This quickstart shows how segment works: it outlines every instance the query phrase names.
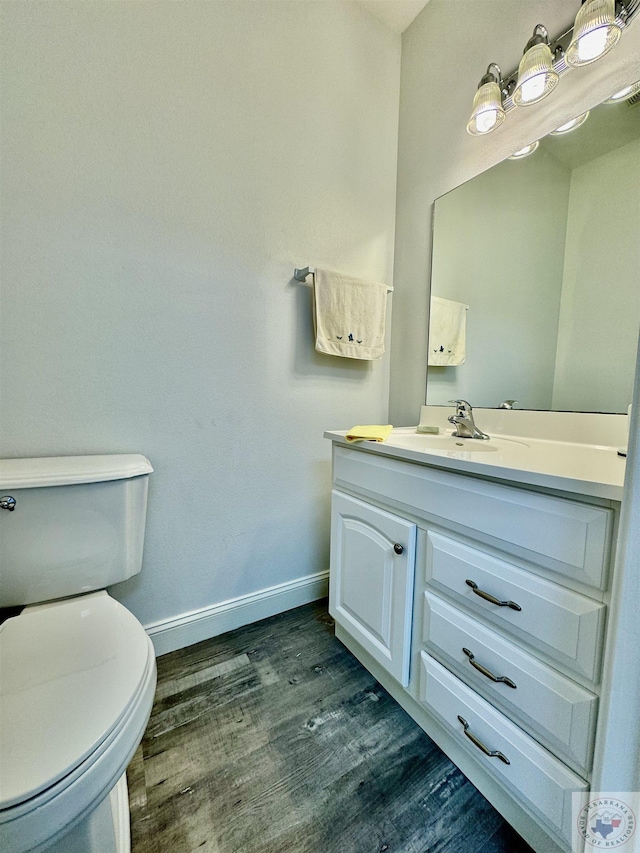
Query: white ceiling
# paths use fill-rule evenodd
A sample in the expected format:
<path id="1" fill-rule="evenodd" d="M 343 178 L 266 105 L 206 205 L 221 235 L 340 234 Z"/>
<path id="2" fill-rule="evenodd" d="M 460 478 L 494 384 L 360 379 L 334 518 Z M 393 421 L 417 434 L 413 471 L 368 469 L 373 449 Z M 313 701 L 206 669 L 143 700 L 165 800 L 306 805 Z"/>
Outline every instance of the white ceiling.
<path id="1" fill-rule="evenodd" d="M 426 5 L 429 0 L 357 0 L 364 8 L 396 32 L 401 33 L 409 26 Z"/>

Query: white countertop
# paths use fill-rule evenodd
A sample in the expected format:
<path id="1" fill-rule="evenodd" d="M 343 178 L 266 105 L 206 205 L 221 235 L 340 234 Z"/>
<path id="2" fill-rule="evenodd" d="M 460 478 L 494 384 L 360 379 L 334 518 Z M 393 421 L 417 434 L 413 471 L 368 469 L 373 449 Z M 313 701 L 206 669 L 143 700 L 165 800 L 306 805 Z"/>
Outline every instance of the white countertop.
<path id="1" fill-rule="evenodd" d="M 385 442 L 366 441 L 346 442 L 346 431 L 326 431 L 324 436 L 341 445 L 403 460 L 516 483 L 618 501 L 622 500 L 626 459 L 618 455 L 616 447 L 504 435 L 484 441 L 476 439 L 453 439 L 450 431 L 436 436 L 417 433 L 416 428 L 396 428 Z"/>

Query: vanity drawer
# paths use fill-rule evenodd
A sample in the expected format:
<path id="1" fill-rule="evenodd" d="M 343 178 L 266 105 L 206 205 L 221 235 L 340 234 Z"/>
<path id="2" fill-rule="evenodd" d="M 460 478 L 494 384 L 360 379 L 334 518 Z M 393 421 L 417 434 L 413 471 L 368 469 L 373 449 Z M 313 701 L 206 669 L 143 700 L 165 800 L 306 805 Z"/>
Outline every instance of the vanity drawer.
<path id="1" fill-rule="evenodd" d="M 387 458 L 360 450 L 334 446 L 334 480 L 337 485 L 363 493 L 377 500 L 388 499 L 445 526 L 455 524 L 472 531 L 475 538 L 562 575 L 599 589 L 604 587 L 609 558 L 613 513 L 611 509 L 542 494 Z"/>
<path id="2" fill-rule="evenodd" d="M 424 706 L 438 718 L 460 743 L 464 743 L 483 766 L 503 782 L 508 791 L 530 808 L 544 823 L 570 843 L 572 830 L 571 808 L 573 792 L 589 790 L 586 781 L 575 774 L 493 707 L 423 651 L 421 657 L 420 699 Z M 508 761 L 508 765 L 497 756 L 489 757 L 465 734 L 464 723 L 459 720 L 460 716 L 468 725 L 467 734 L 478 738 L 490 750 L 500 751 Z"/>
<path id="3" fill-rule="evenodd" d="M 479 549 L 434 531 L 427 531 L 426 578 L 427 586 L 452 598 L 491 623 L 542 653 L 569 671 L 593 683 L 598 682 L 606 608 L 603 604 L 530 573 Z M 517 608 L 493 603 L 480 596 L 481 591 L 501 602 L 509 602 Z"/>
<path id="4" fill-rule="evenodd" d="M 429 651 L 457 675 L 521 725 L 555 754 L 570 762 L 582 773 L 590 771 L 598 701 L 596 696 L 493 631 L 427 591 L 424 600 L 424 620 L 423 639 Z M 490 676 L 478 670 L 476 666 L 481 666 L 494 676 L 508 678 L 509 682 L 491 680 Z"/>

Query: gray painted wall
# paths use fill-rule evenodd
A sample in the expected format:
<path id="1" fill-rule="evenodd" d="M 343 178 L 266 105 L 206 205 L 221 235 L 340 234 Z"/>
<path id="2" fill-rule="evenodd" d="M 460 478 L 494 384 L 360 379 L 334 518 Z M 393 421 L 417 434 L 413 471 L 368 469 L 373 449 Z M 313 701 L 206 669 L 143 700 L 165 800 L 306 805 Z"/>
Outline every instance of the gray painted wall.
<path id="1" fill-rule="evenodd" d="M 330 447 L 322 430 L 387 420 L 389 360 L 367 363 L 318 355 L 313 350 L 310 289 L 291 281 L 294 266 L 316 264 L 391 283 L 395 208 L 400 37 L 355 4 L 281 2 L 3 3 L 2 163 L 4 212 L 0 398 L 2 456 L 143 452 L 153 462 L 143 574 L 113 590 L 145 624 L 328 569 Z"/>

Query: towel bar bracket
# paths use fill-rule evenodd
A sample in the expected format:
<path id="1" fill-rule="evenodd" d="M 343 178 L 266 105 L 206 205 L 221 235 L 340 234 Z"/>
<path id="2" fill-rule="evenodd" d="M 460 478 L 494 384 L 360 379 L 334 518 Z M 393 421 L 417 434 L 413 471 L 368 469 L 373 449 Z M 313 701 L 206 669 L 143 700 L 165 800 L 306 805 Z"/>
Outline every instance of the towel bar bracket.
<path id="1" fill-rule="evenodd" d="M 295 268 L 294 271 L 294 276 L 295 280 L 302 282 L 306 282 L 307 277 L 311 274 L 312 276 L 315 272 L 315 268 L 309 266 L 301 269 Z"/>

